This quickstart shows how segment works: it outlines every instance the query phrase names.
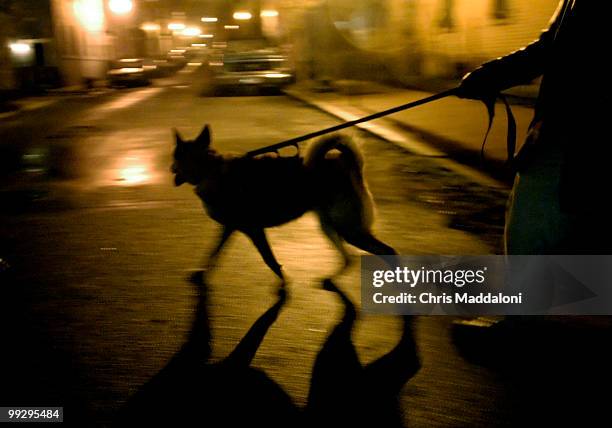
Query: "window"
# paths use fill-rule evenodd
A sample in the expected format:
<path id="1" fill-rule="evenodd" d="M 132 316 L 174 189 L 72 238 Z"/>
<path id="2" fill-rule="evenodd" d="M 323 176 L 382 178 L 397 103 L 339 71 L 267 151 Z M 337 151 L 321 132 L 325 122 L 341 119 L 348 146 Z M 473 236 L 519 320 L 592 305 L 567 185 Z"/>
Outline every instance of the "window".
<path id="1" fill-rule="evenodd" d="M 74 26 L 70 25 L 60 25 L 58 33 L 58 39 L 60 50 L 64 56 L 74 56 L 78 55 L 78 48 L 77 39 Z"/>
<path id="2" fill-rule="evenodd" d="M 504 20 L 508 19 L 509 11 L 508 0 L 493 0 L 493 4 L 492 17 L 496 20 Z"/>
<path id="3" fill-rule="evenodd" d="M 442 0 L 442 7 L 440 13 L 440 17 L 438 21 L 438 26 L 443 29 L 447 30 L 451 30 L 455 27 L 454 16 L 454 0 Z"/>

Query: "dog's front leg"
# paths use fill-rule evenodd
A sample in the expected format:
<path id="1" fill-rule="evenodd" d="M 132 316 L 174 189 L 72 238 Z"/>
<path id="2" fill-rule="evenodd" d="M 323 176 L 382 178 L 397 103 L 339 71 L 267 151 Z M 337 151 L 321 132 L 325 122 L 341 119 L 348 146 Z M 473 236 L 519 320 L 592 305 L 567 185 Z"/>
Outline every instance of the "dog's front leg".
<path id="1" fill-rule="evenodd" d="M 191 278 L 192 282 L 197 283 L 195 284 L 205 281 L 205 277 L 209 275 L 216 266 L 219 254 L 220 254 L 221 250 L 229 238 L 233 233 L 236 230 L 227 226 L 223 226 L 222 232 L 217 244 L 211 253 L 205 259 L 203 264 L 204 266 L 204 270 L 195 272 Z"/>
<path id="2" fill-rule="evenodd" d="M 266 236 L 263 229 L 252 229 L 243 231 L 252 241 L 261 255 L 264 261 L 271 270 L 283 281 L 281 286 L 285 286 L 285 279 L 280 265 L 273 254 Z"/>

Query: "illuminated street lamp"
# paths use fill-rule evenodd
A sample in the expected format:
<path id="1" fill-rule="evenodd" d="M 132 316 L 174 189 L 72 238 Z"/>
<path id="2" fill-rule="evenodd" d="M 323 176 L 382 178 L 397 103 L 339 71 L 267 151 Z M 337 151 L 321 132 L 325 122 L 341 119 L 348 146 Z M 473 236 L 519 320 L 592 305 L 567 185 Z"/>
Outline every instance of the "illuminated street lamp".
<path id="1" fill-rule="evenodd" d="M 109 0 L 108 6 L 111 12 L 118 15 L 123 15 L 127 14 L 131 12 L 133 8 L 133 4 L 132 0 Z"/>
<path id="2" fill-rule="evenodd" d="M 22 56 L 28 55 L 31 51 L 32 50 L 30 44 L 26 43 L 16 42 L 17 43 L 13 43 L 9 44 L 9 48 L 13 54 L 17 55 Z"/>
<path id="3" fill-rule="evenodd" d="M 104 24 L 104 8 L 102 0 L 76 0 L 73 4 L 73 9 L 76 17 L 87 31 L 95 32 L 103 30 Z"/>
<path id="4" fill-rule="evenodd" d="M 277 17 L 279 16 L 279 12 L 276 10 L 262 10 L 260 14 L 261 17 Z"/>
<path id="5" fill-rule="evenodd" d="M 202 30 L 196 27 L 188 27 L 183 30 L 182 33 L 183 36 L 191 37 L 195 37 L 200 35 Z"/>
<path id="6" fill-rule="evenodd" d="M 211 23 L 218 22 L 218 18 L 216 17 L 202 17 L 201 20 L 202 22 L 207 23 Z"/>
<path id="7" fill-rule="evenodd" d="M 159 24 L 153 23 L 143 23 L 140 28 L 144 31 L 149 32 L 153 32 L 161 30 Z"/>
<path id="8" fill-rule="evenodd" d="M 230 30 L 238 29 L 240 28 L 239 25 L 225 25 L 224 28 Z"/>
<path id="9" fill-rule="evenodd" d="M 171 23 L 166 27 L 171 31 L 181 31 L 186 29 L 186 25 L 182 23 Z"/>
<path id="10" fill-rule="evenodd" d="M 236 20 L 250 20 L 252 17 L 252 13 L 243 11 L 233 12 L 233 18 Z"/>

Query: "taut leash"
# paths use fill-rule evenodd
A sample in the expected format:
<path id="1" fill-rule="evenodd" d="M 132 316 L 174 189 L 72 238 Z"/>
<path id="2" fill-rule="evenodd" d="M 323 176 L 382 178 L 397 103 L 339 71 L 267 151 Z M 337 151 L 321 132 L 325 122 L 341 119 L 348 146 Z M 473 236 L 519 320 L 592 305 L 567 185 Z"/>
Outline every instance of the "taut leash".
<path id="1" fill-rule="evenodd" d="M 272 152 L 278 153 L 280 149 L 293 146 L 299 151 L 298 144 L 304 141 L 370 121 L 395 113 L 413 108 L 454 95 L 458 94 L 458 88 L 452 88 L 424 98 L 379 112 L 354 120 L 316 131 L 271 145 L 247 152 L 247 156 L 255 156 Z M 504 95 L 500 93 L 489 98 L 480 100 L 486 105 L 489 118 L 488 125 L 483 141 L 481 149 L 481 156 L 484 160 L 484 148 L 493 123 L 495 112 L 495 104 L 497 99 L 501 100 L 505 107 L 507 118 L 507 165 L 512 166 L 516 145 L 516 123 L 509 104 Z"/>
<path id="2" fill-rule="evenodd" d="M 369 121 L 377 119 L 388 115 L 420 106 L 456 94 L 457 88 L 453 88 L 418 100 L 389 109 L 354 120 L 313 132 L 297 137 L 251 151 L 247 153 L 247 156 L 255 156 L 266 153 L 275 152 L 283 148 L 292 146 L 299 150 L 298 143 L 347 128 Z"/>

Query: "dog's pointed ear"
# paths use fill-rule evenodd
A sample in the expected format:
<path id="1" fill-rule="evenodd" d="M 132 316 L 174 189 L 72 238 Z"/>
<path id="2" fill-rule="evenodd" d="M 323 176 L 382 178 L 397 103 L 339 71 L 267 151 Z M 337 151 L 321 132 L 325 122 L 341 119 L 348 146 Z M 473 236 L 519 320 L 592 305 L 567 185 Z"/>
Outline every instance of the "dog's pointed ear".
<path id="1" fill-rule="evenodd" d="M 210 145 L 211 141 L 211 133 L 209 125 L 207 124 L 196 139 L 196 143 L 204 147 L 208 147 Z"/>
<path id="2" fill-rule="evenodd" d="M 172 130 L 175 140 L 175 142 L 177 146 L 182 144 L 184 142 L 180 134 L 176 128 L 172 128 Z"/>

